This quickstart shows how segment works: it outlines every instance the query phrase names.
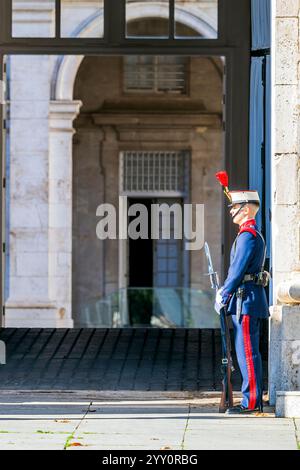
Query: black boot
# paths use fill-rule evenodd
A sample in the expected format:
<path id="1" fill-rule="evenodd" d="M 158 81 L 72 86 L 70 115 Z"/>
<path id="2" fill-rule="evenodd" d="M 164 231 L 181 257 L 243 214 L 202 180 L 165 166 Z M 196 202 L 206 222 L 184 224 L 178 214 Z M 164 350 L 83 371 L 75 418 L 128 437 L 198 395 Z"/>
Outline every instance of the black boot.
<path id="1" fill-rule="evenodd" d="M 249 409 L 242 406 L 242 405 L 238 405 L 228 409 L 226 412 L 227 415 L 244 415 L 262 412 L 262 407 L 257 407 L 253 409 Z"/>

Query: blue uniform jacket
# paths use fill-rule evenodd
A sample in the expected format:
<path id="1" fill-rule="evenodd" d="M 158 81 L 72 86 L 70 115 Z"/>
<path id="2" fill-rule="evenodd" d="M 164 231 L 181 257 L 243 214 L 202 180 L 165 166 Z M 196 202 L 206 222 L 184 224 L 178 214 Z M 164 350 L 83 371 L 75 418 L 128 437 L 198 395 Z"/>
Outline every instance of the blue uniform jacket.
<path id="1" fill-rule="evenodd" d="M 227 277 L 222 288 L 222 303 L 227 305 L 227 314 L 236 315 L 236 290 L 241 286 L 245 289 L 243 297 L 241 314 L 259 318 L 265 318 L 270 317 L 267 299 L 264 287 L 257 285 L 251 281 L 242 283 L 245 274 L 255 274 L 261 271 L 264 255 L 264 243 L 261 237 L 256 232 L 258 229 L 254 221 L 253 225 L 245 224 L 244 228 L 240 232 L 231 249 L 230 261 L 230 265 Z"/>

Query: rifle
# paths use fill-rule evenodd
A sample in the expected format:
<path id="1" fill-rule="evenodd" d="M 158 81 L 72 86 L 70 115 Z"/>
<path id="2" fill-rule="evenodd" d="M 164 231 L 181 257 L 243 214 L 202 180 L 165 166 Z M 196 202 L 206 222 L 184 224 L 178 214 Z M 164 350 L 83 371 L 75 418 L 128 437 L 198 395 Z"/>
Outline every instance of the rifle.
<path id="1" fill-rule="evenodd" d="M 230 334 L 226 312 L 226 307 L 223 307 L 220 312 L 221 343 L 222 347 L 222 358 L 221 362 L 222 382 L 222 393 L 219 408 L 219 413 L 224 413 L 229 408 L 233 406 L 233 397 L 231 379 L 231 373 L 234 369 L 231 354 L 231 345 Z M 219 281 L 218 274 L 214 270 L 210 252 L 209 246 L 205 241 L 205 250 L 208 266 L 208 274 L 210 278 L 211 286 L 216 292 L 219 288 Z"/>

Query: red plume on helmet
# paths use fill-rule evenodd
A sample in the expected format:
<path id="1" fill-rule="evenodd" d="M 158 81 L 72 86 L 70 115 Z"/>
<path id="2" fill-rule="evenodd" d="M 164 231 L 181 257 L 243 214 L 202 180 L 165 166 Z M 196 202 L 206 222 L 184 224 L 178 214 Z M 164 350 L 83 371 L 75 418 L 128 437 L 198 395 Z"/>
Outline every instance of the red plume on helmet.
<path id="1" fill-rule="evenodd" d="M 231 196 L 229 192 L 228 185 L 229 187 L 229 179 L 228 175 L 226 171 L 221 171 L 215 174 L 216 178 L 222 186 L 225 194 L 230 201 L 231 203 Z"/>

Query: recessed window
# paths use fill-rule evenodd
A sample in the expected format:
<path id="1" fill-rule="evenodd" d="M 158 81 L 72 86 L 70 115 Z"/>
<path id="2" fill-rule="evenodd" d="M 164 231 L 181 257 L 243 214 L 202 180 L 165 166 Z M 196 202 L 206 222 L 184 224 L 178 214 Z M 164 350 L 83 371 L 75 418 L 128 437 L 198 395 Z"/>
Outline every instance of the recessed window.
<path id="1" fill-rule="evenodd" d="M 124 92 L 154 93 L 161 94 L 165 93 L 180 94 L 186 94 L 187 90 L 187 80 L 188 58 L 181 56 L 124 56 Z"/>

